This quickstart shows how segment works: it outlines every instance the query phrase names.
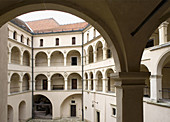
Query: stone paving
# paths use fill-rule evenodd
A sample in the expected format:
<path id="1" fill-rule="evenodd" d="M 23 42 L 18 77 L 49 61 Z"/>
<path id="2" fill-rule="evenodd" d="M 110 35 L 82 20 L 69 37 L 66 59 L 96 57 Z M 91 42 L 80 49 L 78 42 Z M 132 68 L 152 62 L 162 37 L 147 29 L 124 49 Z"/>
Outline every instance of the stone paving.
<path id="1" fill-rule="evenodd" d="M 63 118 L 59 120 L 55 120 L 43 119 L 38 119 L 30 120 L 27 122 L 82 122 L 80 118 L 77 118 L 73 117 L 75 118 L 71 117 L 69 118 Z M 86 122 L 88 121 L 83 121 Z"/>

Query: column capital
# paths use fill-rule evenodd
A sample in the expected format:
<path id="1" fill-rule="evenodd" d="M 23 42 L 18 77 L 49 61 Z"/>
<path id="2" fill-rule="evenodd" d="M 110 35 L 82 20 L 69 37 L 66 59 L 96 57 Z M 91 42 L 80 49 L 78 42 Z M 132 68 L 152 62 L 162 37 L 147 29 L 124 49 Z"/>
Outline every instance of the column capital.
<path id="1" fill-rule="evenodd" d="M 162 75 L 151 75 L 150 78 L 162 78 Z"/>
<path id="2" fill-rule="evenodd" d="M 158 28 L 159 29 L 163 27 L 168 27 L 168 24 L 170 24 L 166 21 L 165 21 L 162 23 L 161 24 Z"/>
<path id="3" fill-rule="evenodd" d="M 118 73 L 113 73 L 110 75 L 117 83 L 114 84 L 119 86 L 123 85 L 144 85 L 144 83 L 145 79 L 149 77 L 150 75 L 150 73 L 148 72 L 116 72 Z"/>

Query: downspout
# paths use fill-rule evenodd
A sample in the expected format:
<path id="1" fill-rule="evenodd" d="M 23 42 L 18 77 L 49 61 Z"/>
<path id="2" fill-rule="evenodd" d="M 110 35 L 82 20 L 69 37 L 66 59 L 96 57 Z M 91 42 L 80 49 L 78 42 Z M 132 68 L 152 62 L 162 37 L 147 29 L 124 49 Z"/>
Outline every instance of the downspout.
<path id="1" fill-rule="evenodd" d="M 84 33 L 82 32 L 82 121 L 84 121 L 84 97 L 83 99 L 84 95 L 84 91 L 83 93 L 84 89 L 84 78 L 83 77 L 84 77 L 83 73 L 84 75 L 84 68 L 83 59 L 84 55 L 83 57 L 83 52 L 84 38 Z"/>
<path id="2" fill-rule="evenodd" d="M 34 55 L 33 50 L 34 52 L 33 43 L 33 35 L 32 38 L 32 42 L 31 47 L 32 45 L 31 49 L 32 47 L 32 119 L 34 119 Z"/>

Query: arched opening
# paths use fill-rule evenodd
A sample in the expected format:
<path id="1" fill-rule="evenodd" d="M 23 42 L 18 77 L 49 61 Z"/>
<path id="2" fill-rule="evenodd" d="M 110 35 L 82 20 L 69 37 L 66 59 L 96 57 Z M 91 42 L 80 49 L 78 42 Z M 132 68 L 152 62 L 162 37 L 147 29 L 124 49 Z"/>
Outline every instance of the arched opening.
<path id="1" fill-rule="evenodd" d="M 107 81 L 106 86 L 106 91 L 109 92 L 115 92 L 115 88 L 114 83 L 113 77 L 112 79 L 110 75 L 115 72 L 111 69 L 107 69 L 106 74 Z"/>
<path id="2" fill-rule="evenodd" d="M 50 59 L 50 66 L 58 66 L 56 67 L 61 66 L 59 67 L 64 66 L 64 57 L 63 53 L 59 51 L 56 51 L 52 53 Z"/>
<path id="3" fill-rule="evenodd" d="M 35 86 L 36 90 L 47 90 L 48 86 L 48 82 L 47 78 L 44 74 L 40 74 L 36 76 L 35 80 L 36 82 L 35 81 Z"/>
<path id="4" fill-rule="evenodd" d="M 58 74 L 54 74 L 51 78 L 51 84 L 52 90 L 63 90 L 64 88 L 64 77 L 60 74 L 56 73 Z"/>
<path id="5" fill-rule="evenodd" d="M 170 82 L 169 81 L 170 77 L 169 73 L 170 75 L 170 56 L 168 56 L 164 62 L 162 69 L 162 99 L 165 101 L 170 101 Z"/>
<path id="6" fill-rule="evenodd" d="M 42 66 L 48 66 L 48 61 L 46 53 L 42 52 L 40 52 L 36 54 L 35 59 L 35 66 L 39 67 Z"/>
<path id="7" fill-rule="evenodd" d="M 61 114 L 61 118 L 74 117 L 81 117 L 81 94 L 74 94 L 76 95 L 72 95 L 66 98 L 62 103 L 60 107 Z"/>
<path id="8" fill-rule="evenodd" d="M 9 122 L 13 122 L 13 109 L 11 105 L 8 105 L 8 110 L 7 121 Z"/>
<path id="9" fill-rule="evenodd" d="M 82 87 L 81 76 L 77 73 L 73 73 L 68 76 L 68 81 L 67 79 L 68 83 L 68 89 L 73 89 L 71 90 L 77 89 L 81 89 Z"/>
<path id="10" fill-rule="evenodd" d="M 111 50 L 109 49 L 107 49 L 107 58 L 111 58 L 112 56 Z"/>
<path id="11" fill-rule="evenodd" d="M 20 80 L 20 76 L 16 73 L 15 73 L 11 76 L 10 85 L 10 93 L 13 93 L 20 92 L 20 84 L 19 86 Z"/>
<path id="12" fill-rule="evenodd" d="M 103 46 L 102 42 L 99 41 L 96 45 L 97 55 L 97 61 L 102 61 L 103 59 Z"/>
<path id="13" fill-rule="evenodd" d="M 144 97 L 150 97 L 150 78 L 148 77 L 145 81 L 144 93 Z M 149 71 L 147 67 L 145 65 L 141 64 L 140 69 L 141 72 L 148 72 L 149 74 Z"/>
<path id="14" fill-rule="evenodd" d="M 24 51 L 23 56 L 23 65 L 26 66 L 30 66 L 30 55 L 28 51 Z"/>
<path id="15" fill-rule="evenodd" d="M 89 74 L 85 73 L 85 83 L 86 85 L 85 89 L 88 90 L 88 75 Z"/>
<path id="16" fill-rule="evenodd" d="M 42 95 L 34 95 L 34 118 L 37 119 L 52 119 L 52 103 L 51 102 L 46 96 Z"/>
<path id="17" fill-rule="evenodd" d="M 14 64 L 20 64 L 20 51 L 17 47 L 13 47 L 11 51 L 11 63 Z"/>
<path id="18" fill-rule="evenodd" d="M 19 122 L 23 122 L 26 121 L 26 105 L 25 101 L 22 101 L 19 105 Z"/>
<path id="19" fill-rule="evenodd" d="M 81 64 L 81 57 L 80 52 L 76 51 L 77 50 L 74 50 L 70 51 L 67 55 L 67 66 L 80 66 Z"/>
<path id="20" fill-rule="evenodd" d="M 102 91 L 103 85 L 102 84 L 103 76 L 101 72 L 102 71 L 98 71 L 96 74 L 97 82 L 96 87 L 96 91 Z"/>
<path id="21" fill-rule="evenodd" d="M 90 46 L 89 45 L 88 52 L 89 63 L 93 63 L 94 62 L 93 59 L 94 61 L 93 52 L 93 48 L 94 47 Z"/>
<path id="22" fill-rule="evenodd" d="M 90 72 L 90 90 L 93 90 L 94 89 L 93 84 L 93 74 L 94 73 Z"/>
<path id="23" fill-rule="evenodd" d="M 29 89 L 29 84 L 30 78 L 28 74 L 27 73 L 23 76 L 22 89 L 24 91 L 28 91 Z"/>

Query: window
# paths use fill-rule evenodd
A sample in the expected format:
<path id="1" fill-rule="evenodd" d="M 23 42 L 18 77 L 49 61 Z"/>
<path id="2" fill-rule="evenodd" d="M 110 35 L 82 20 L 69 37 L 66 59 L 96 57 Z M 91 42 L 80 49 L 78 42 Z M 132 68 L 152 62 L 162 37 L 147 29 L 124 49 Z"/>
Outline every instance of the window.
<path id="1" fill-rule="evenodd" d="M 71 100 L 71 103 L 75 103 L 75 100 Z"/>
<path id="2" fill-rule="evenodd" d="M 40 39 L 40 46 L 43 46 L 43 39 Z"/>
<path id="3" fill-rule="evenodd" d="M 154 46 L 154 39 L 149 39 L 145 48 L 148 48 Z"/>
<path id="4" fill-rule="evenodd" d="M 71 57 L 71 65 L 77 65 L 77 57 Z"/>
<path id="5" fill-rule="evenodd" d="M 87 43 L 89 40 L 89 33 L 87 33 Z"/>
<path id="6" fill-rule="evenodd" d="M 17 32 L 15 30 L 13 34 L 13 39 L 17 40 Z"/>
<path id="7" fill-rule="evenodd" d="M 116 108 L 112 108 L 112 115 L 115 116 L 116 116 Z"/>
<path id="8" fill-rule="evenodd" d="M 76 43 L 76 38 L 74 37 L 72 37 L 72 45 L 75 45 Z"/>
<path id="9" fill-rule="evenodd" d="M 24 37 L 25 36 L 21 35 L 21 42 L 24 43 Z"/>
<path id="10" fill-rule="evenodd" d="M 96 36 L 96 29 L 94 27 L 94 34 L 93 38 L 97 37 Z"/>
<path id="11" fill-rule="evenodd" d="M 111 58 L 111 50 L 109 48 L 107 51 L 107 58 Z"/>
<path id="12" fill-rule="evenodd" d="M 56 46 L 59 45 L 59 38 L 56 38 Z"/>
<path id="13" fill-rule="evenodd" d="M 27 38 L 27 45 L 29 45 L 29 38 Z"/>

